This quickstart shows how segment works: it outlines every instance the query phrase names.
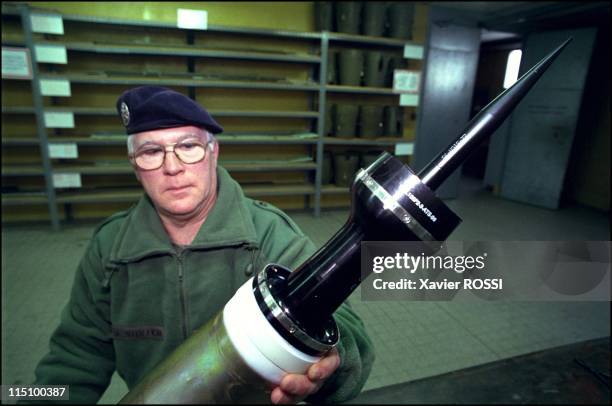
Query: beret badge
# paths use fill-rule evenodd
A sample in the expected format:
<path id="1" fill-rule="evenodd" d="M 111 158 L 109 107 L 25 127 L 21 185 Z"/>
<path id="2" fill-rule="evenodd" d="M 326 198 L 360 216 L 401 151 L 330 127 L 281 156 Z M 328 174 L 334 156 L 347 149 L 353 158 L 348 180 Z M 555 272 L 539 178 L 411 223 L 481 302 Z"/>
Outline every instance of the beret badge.
<path id="1" fill-rule="evenodd" d="M 121 118 L 124 125 L 125 126 L 127 127 L 129 123 L 130 119 L 130 113 L 127 104 L 124 102 L 122 102 L 120 107 L 121 113 Z"/>

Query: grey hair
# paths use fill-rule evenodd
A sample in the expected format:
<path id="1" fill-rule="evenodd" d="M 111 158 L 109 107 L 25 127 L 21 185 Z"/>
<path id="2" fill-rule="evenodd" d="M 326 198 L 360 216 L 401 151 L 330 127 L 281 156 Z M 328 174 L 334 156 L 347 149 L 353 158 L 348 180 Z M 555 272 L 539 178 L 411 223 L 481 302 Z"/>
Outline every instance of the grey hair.
<path id="1" fill-rule="evenodd" d="M 132 155 L 134 151 L 134 136 L 140 134 L 138 133 L 134 133 L 136 134 L 132 134 L 128 135 L 126 142 L 127 142 L 127 147 L 128 155 Z M 204 128 L 200 128 L 200 129 L 206 137 L 207 138 L 207 142 L 211 142 L 215 139 L 213 134 L 212 134 Z"/>

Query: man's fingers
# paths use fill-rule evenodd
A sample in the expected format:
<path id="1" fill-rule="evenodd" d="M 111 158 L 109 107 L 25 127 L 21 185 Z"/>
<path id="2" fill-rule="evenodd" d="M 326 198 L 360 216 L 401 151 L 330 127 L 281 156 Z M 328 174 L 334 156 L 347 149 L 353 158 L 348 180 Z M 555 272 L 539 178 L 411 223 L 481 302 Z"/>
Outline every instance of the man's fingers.
<path id="1" fill-rule="evenodd" d="M 271 399 L 272 403 L 277 404 L 288 404 L 297 403 L 295 398 L 293 396 L 289 395 L 283 391 L 280 387 L 276 387 L 272 392 L 271 395 Z"/>
<path id="2" fill-rule="evenodd" d="M 318 362 L 310 367 L 308 371 L 308 376 L 311 380 L 316 381 L 327 379 L 331 375 L 333 374 L 340 364 L 340 358 L 336 350 L 323 358 Z"/>
<path id="3" fill-rule="evenodd" d="M 290 395 L 300 396 L 304 396 L 309 394 L 317 389 L 317 385 L 311 381 L 308 377 L 304 375 L 292 374 L 287 374 L 281 381 L 279 387 L 286 393 Z"/>
<path id="4" fill-rule="evenodd" d="M 318 390 L 324 381 L 337 369 L 340 364 L 340 359 L 337 349 L 333 349 L 332 351 L 315 364 L 310 367 L 306 375 L 296 374 L 288 374 L 284 376 L 279 385 L 271 393 L 271 401 L 276 404 L 295 403 L 299 401 Z"/>

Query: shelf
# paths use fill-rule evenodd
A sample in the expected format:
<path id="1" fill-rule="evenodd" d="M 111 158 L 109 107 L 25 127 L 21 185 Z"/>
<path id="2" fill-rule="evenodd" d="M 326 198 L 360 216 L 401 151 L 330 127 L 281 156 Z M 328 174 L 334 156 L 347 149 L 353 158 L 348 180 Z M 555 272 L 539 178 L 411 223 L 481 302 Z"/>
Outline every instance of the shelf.
<path id="1" fill-rule="evenodd" d="M 56 189 L 56 202 L 60 204 L 73 203 L 100 203 L 123 202 L 136 202 L 143 194 L 143 189 L 93 190 L 63 191 Z M 279 196 L 288 195 L 311 195 L 315 193 L 314 186 L 305 184 L 301 185 L 246 185 L 242 187 L 245 194 L 250 197 Z M 2 194 L 2 206 L 38 205 L 47 203 L 47 199 L 45 193 L 41 192 L 34 192 L 32 193 L 6 193 Z"/>
<path id="2" fill-rule="evenodd" d="M 390 146 L 395 145 L 401 143 L 408 143 L 412 144 L 413 142 L 403 138 L 395 137 L 365 138 L 352 138 L 330 137 L 324 137 L 324 145 L 353 145 L 357 146 L 361 145 L 366 146 Z"/>
<path id="3" fill-rule="evenodd" d="M 228 110 L 209 110 L 210 114 L 216 117 L 240 117 L 263 118 L 304 118 L 313 119 L 318 118 L 319 113 L 315 111 L 284 111 Z M 78 115 L 96 115 L 117 116 L 117 111 L 113 108 L 79 107 L 61 106 L 44 106 L 44 112 L 71 112 Z M 2 106 L 2 114 L 34 114 L 36 110 L 32 107 L 26 106 Z"/>
<path id="4" fill-rule="evenodd" d="M 315 111 L 255 111 L 225 110 L 227 111 L 208 110 L 213 117 L 241 117 L 264 118 L 303 118 L 316 119 L 319 117 L 319 113 Z"/>
<path id="5" fill-rule="evenodd" d="M 112 108 L 79 107 L 71 107 L 49 106 L 44 106 L 44 112 L 71 112 L 75 114 L 88 115 L 100 115 L 117 116 L 117 111 Z M 24 106 L 2 106 L 2 114 L 35 114 L 35 111 L 34 107 Z"/>
<path id="6" fill-rule="evenodd" d="M 194 57 L 266 61 L 319 64 L 322 59 L 317 55 L 281 53 L 254 51 L 232 51 L 198 48 L 194 46 L 178 46 L 174 47 L 150 45 L 128 44 L 109 44 L 90 42 L 37 41 L 35 45 L 48 45 L 65 46 L 67 50 L 72 51 L 109 54 L 148 55 L 160 55 Z M 329 40 L 332 41 L 360 45 L 382 46 L 400 48 L 410 45 L 422 48 L 421 44 L 408 40 L 403 40 L 394 38 L 359 35 L 340 33 L 329 33 Z M 23 41 L 8 40 L 3 43 L 9 46 L 24 46 Z M 423 59 L 421 58 L 406 58 L 410 59 Z"/>
<path id="7" fill-rule="evenodd" d="M 102 202 L 106 203 L 117 202 L 135 202 L 143 195 L 143 189 L 125 190 L 112 190 L 96 191 L 86 190 L 71 192 L 61 192 L 56 189 L 56 199 L 58 203 L 93 203 Z"/>
<path id="8" fill-rule="evenodd" d="M 321 58 L 317 55 L 245 51 L 234 51 L 207 49 L 202 49 L 195 46 L 161 46 L 126 44 L 107 44 L 80 42 L 37 41 L 35 45 L 64 45 L 68 51 L 90 52 L 94 53 L 140 55 L 161 55 L 212 58 L 233 59 L 263 61 L 303 63 L 317 64 L 321 62 Z"/>
<path id="9" fill-rule="evenodd" d="M 250 197 L 276 196 L 289 195 L 311 195 L 315 194 L 315 189 L 313 185 L 305 184 L 299 185 L 249 185 L 241 186 L 246 195 Z"/>
<path id="10" fill-rule="evenodd" d="M 390 95 L 399 96 L 399 93 L 395 93 L 392 88 L 386 88 L 358 86 L 332 85 L 327 85 L 327 92 L 338 93 L 356 93 L 367 94 Z"/>
<path id="11" fill-rule="evenodd" d="M 318 135 L 314 133 L 304 133 L 306 134 L 284 135 L 218 135 L 216 137 L 221 145 L 228 145 L 235 144 L 233 145 L 248 144 L 260 144 L 264 145 L 269 144 L 273 145 L 282 144 L 317 144 Z"/>
<path id="12" fill-rule="evenodd" d="M 128 190 L 89 191 L 91 190 L 73 191 L 67 192 L 56 189 L 56 202 L 60 204 L 71 203 L 97 203 L 126 202 L 133 202 L 139 199 L 143 193 L 142 189 Z M 2 206 L 30 205 L 46 204 L 47 200 L 44 193 L 18 193 L 10 194 L 6 193 L 2 195 Z"/>
<path id="13" fill-rule="evenodd" d="M 341 186 L 337 186 L 333 184 L 330 184 L 326 185 L 322 185 L 321 188 L 321 193 L 324 194 L 345 194 L 350 192 L 350 188 L 348 187 Z"/>
<path id="14" fill-rule="evenodd" d="M 39 79 L 60 80 L 67 80 L 72 83 L 81 83 L 101 85 L 114 85 L 137 86 L 149 85 L 156 86 L 169 86 L 198 87 L 214 89 L 247 89 L 270 90 L 290 90 L 312 92 L 318 92 L 321 86 L 315 82 L 270 82 L 253 80 L 249 81 L 239 80 L 219 80 L 207 79 L 203 76 L 183 74 L 171 76 L 171 74 L 165 75 L 154 74 L 142 75 L 121 74 L 99 72 L 95 73 L 67 73 L 63 74 L 41 73 Z M 2 78 L 2 80 L 14 80 L 23 81 L 22 79 Z"/>
<path id="15" fill-rule="evenodd" d="M 138 76 L 110 75 L 101 73 L 97 74 L 69 73 L 65 74 L 41 74 L 39 79 L 65 79 L 73 83 L 107 84 L 118 85 L 143 85 L 178 86 L 210 88 L 226 88 L 249 89 L 276 90 L 318 91 L 320 87 L 318 83 L 309 83 L 305 82 L 297 83 L 283 83 L 227 80 L 208 80 L 202 77 L 194 76 L 175 78 L 168 76 Z"/>
<path id="16" fill-rule="evenodd" d="M 254 51 L 233 51 L 210 49 L 202 49 L 195 46 L 162 46 L 130 44 L 106 44 L 89 42 L 36 41 L 35 45 L 56 46 L 63 46 L 69 51 L 85 52 L 101 54 L 144 55 L 155 55 L 229 59 L 280 62 L 300 63 L 317 64 L 321 62 L 321 57 L 317 55 Z M 4 46 L 17 46 L 24 47 L 25 43 L 22 41 L 8 40 L 3 42 Z"/>
<path id="17" fill-rule="evenodd" d="M 270 144 L 274 145 L 283 144 L 295 144 L 300 145 L 317 143 L 317 135 L 313 133 L 307 133 L 299 135 L 218 135 L 216 137 L 220 144 L 225 145 L 246 145 L 259 144 L 263 145 Z M 58 137 L 52 136 L 48 138 L 49 143 L 75 143 L 78 145 L 125 145 L 127 136 L 119 133 L 115 135 L 88 137 Z M 14 137 L 10 138 L 2 138 L 2 145 L 7 146 L 18 146 L 39 145 L 39 140 L 35 137 Z"/>
<path id="18" fill-rule="evenodd" d="M 2 176 L 43 176 L 44 172 L 42 165 L 12 165 L 2 166 Z"/>
<path id="19" fill-rule="evenodd" d="M 72 83 L 97 84 L 135 86 L 149 85 L 209 88 L 246 89 L 299 91 L 318 92 L 321 86 L 315 82 L 294 82 L 290 83 L 282 82 L 249 81 L 227 80 L 214 80 L 196 76 L 179 75 L 180 77 L 173 76 L 151 75 L 146 76 L 138 75 L 121 75 L 98 73 L 75 73 L 57 74 L 41 73 L 38 79 L 61 80 L 67 80 Z M 15 81 L 23 82 L 23 79 L 9 78 L 2 78 L 2 80 Z"/>
<path id="20" fill-rule="evenodd" d="M 287 171 L 316 170 L 316 163 L 309 161 L 300 162 L 290 161 L 286 161 L 276 162 L 272 161 L 264 162 L 252 162 L 220 161 L 219 163 L 227 170 L 231 172 L 254 172 Z M 56 165 L 53 169 L 53 173 L 79 173 L 83 175 L 100 175 L 123 174 L 133 174 L 133 169 L 129 163 L 124 164 L 76 165 Z M 42 176 L 44 173 L 42 166 L 32 165 L 8 165 L 2 167 L 2 176 Z"/>
<path id="21" fill-rule="evenodd" d="M 329 40 L 332 41 L 359 44 L 364 44 L 380 46 L 399 47 L 403 47 L 406 45 L 422 46 L 422 44 L 408 40 L 386 37 L 378 37 L 334 32 L 329 32 Z"/>
<path id="22" fill-rule="evenodd" d="M 2 146 L 24 146 L 39 145 L 40 143 L 39 139 L 35 137 L 2 137 Z"/>
<path id="23" fill-rule="evenodd" d="M 247 145 L 258 144 L 263 145 L 292 144 L 302 145 L 305 144 L 316 144 L 318 140 L 316 133 L 307 133 L 303 134 L 283 135 L 262 135 L 258 134 L 248 135 L 220 135 L 216 136 L 220 144 L 225 145 Z M 392 146 L 398 144 L 406 143 L 413 144 L 413 141 L 398 137 L 358 138 L 323 137 L 323 145 L 379 146 Z M 51 143 L 75 143 L 78 145 L 125 145 L 126 139 L 126 134 L 117 133 L 112 135 L 91 137 L 56 137 L 52 136 L 47 140 Z M 37 137 L 9 138 L 2 138 L 2 145 L 9 146 L 17 146 L 38 145 L 39 141 Z"/>
<path id="24" fill-rule="evenodd" d="M 227 162 L 220 161 L 220 163 L 224 168 L 230 172 L 257 172 L 280 171 L 316 170 L 317 165 L 314 161 L 298 162 L 293 162 L 289 161 L 281 162 L 265 162 L 249 163 Z"/>
<path id="25" fill-rule="evenodd" d="M 1 197 L 2 202 L 2 206 L 16 206 L 29 205 L 46 204 L 48 200 L 44 192 L 35 192 L 31 193 L 3 193 Z"/>

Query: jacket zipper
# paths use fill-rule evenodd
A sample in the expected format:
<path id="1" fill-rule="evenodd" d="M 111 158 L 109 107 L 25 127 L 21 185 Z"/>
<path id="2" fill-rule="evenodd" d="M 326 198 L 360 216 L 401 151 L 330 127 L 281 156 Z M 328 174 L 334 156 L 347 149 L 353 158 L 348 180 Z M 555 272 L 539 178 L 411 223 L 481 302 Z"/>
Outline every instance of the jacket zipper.
<path id="1" fill-rule="evenodd" d="M 186 308 L 185 295 L 183 281 L 183 270 L 182 253 L 177 255 L 178 263 L 178 271 L 179 289 L 179 293 L 181 308 L 181 321 L 184 339 L 187 339 L 187 315 Z"/>

